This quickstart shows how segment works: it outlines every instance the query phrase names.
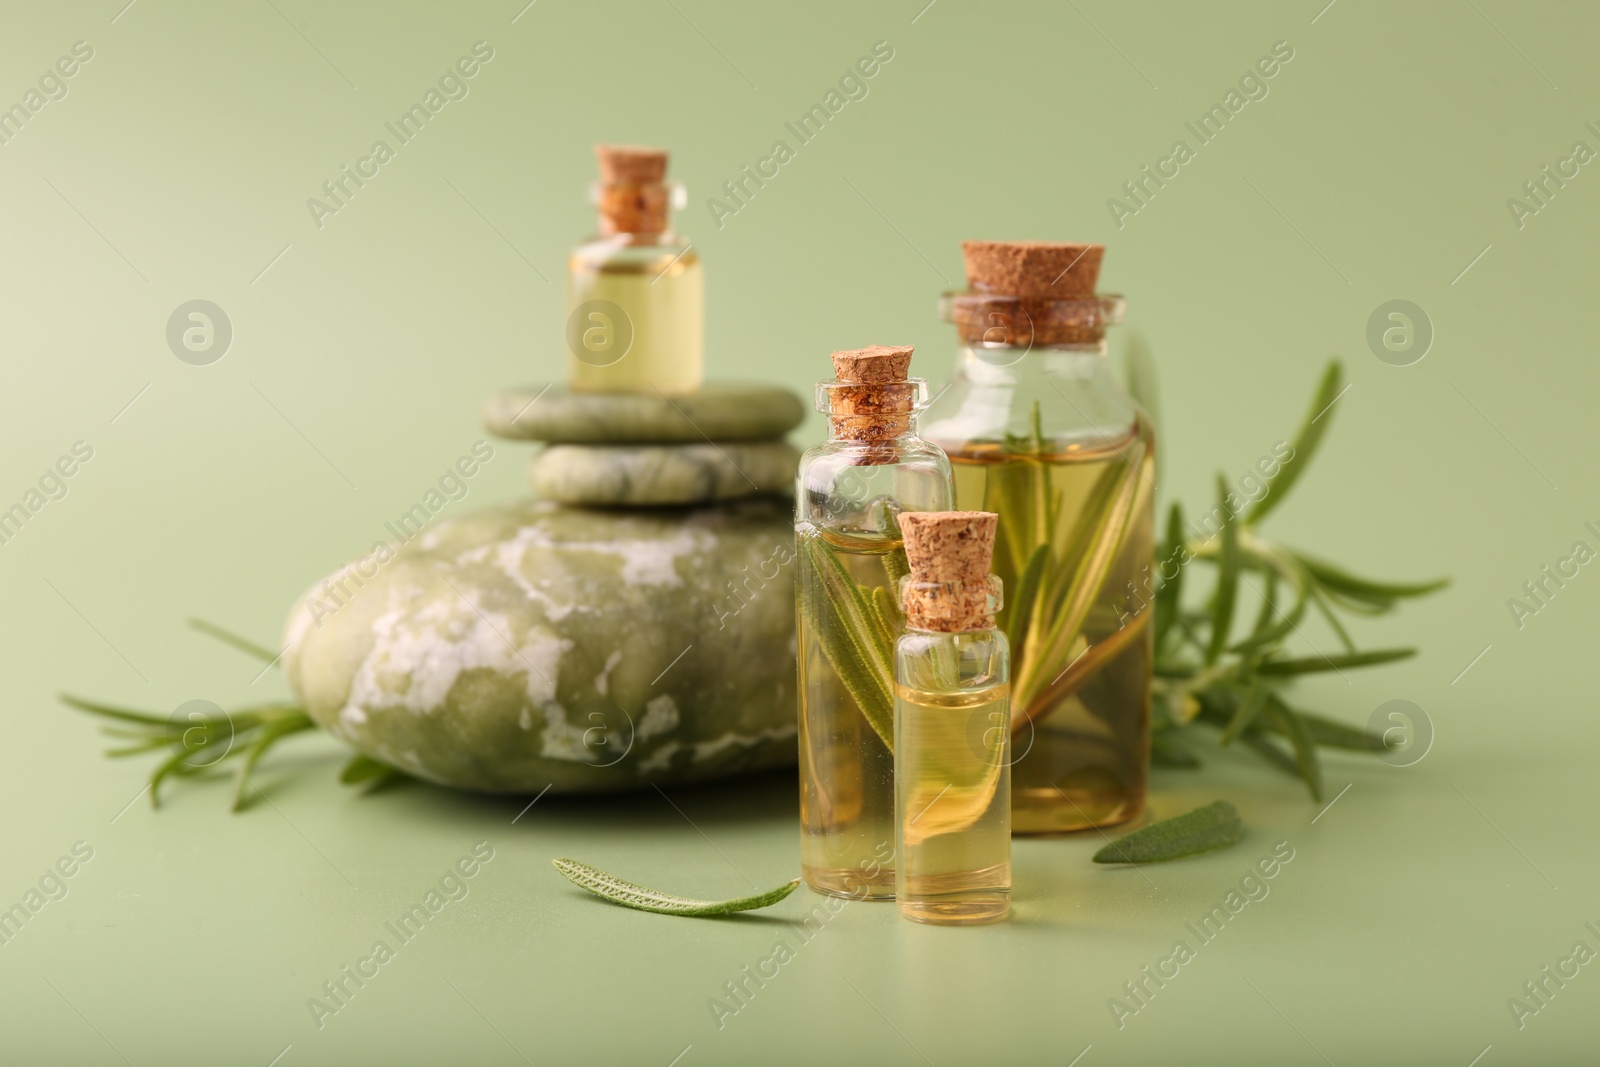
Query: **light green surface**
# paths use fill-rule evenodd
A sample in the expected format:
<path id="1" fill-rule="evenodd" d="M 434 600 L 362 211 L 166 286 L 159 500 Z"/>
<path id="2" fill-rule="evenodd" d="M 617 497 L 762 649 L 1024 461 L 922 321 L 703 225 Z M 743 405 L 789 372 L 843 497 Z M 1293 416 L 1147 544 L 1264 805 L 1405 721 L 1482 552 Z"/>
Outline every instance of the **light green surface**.
<path id="1" fill-rule="evenodd" d="M 1592 1059 L 1600 970 L 1590 964 L 1519 1032 L 1505 1001 L 1600 923 L 1600 867 L 1593 858 L 1595 635 L 1600 583 L 1586 568 L 1518 631 L 1505 602 L 1600 520 L 1593 468 L 1595 238 L 1600 177 L 1589 164 L 1519 231 L 1505 201 L 1600 123 L 1596 14 L 1577 5 L 1334 3 L 1226 7 L 931 5 L 719 5 L 693 0 L 610 8 L 551 0 L 474 5 L 189 4 L 106 1 L 11 11 L 0 39 L 0 100 L 9 103 L 82 38 L 96 55 L 0 154 L 6 212 L 0 498 L 8 506 L 80 438 L 95 456 L 0 554 L 6 687 L 0 899 L 13 902 L 80 839 L 95 855 L 0 953 L 0 1038 L 7 1062 L 111 1064 L 580 1063 L 1053 1063 L 1228 1063 L 1432 1063 L 1573 1063 Z M 146 765 L 103 762 L 92 723 L 53 704 L 58 689 L 166 709 L 199 697 L 230 705 L 283 691 L 247 659 L 181 627 L 198 614 L 271 642 L 290 602 L 314 578 L 367 547 L 481 436 L 476 413 L 491 390 L 556 374 L 563 255 L 591 226 L 584 194 L 595 139 L 668 143 L 692 200 L 683 225 L 707 263 L 709 374 L 810 387 L 833 348 L 916 342 L 920 372 L 941 379 L 954 346 L 933 299 L 958 278 L 962 237 L 1105 240 L 1105 289 L 1121 292 L 1163 367 L 1168 492 L 1201 499 L 1216 468 L 1237 476 L 1289 432 L 1328 352 L 1345 354 L 1352 382 L 1323 455 L 1268 532 L 1381 577 L 1455 576 L 1455 587 L 1359 634 L 1368 644 L 1421 643 L 1417 661 L 1307 686 L 1306 703 L 1360 722 L 1389 698 L 1416 701 L 1438 729 L 1434 751 L 1414 768 L 1330 758 L 1331 790 L 1351 787 L 1322 817 L 1289 778 L 1225 758 L 1221 777 L 1156 776 L 1158 813 L 1230 797 L 1251 828 L 1237 849 L 1140 873 L 1091 865 L 1099 839 L 1018 842 L 1016 921 L 1002 929 L 936 930 L 903 923 L 888 906 L 852 904 L 799 947 L 800 893 L 762 917 L 700 923 L 610 908 L 562 880 L 548 861 L 563 854 L 686 896 L 740 895 L 796 873 L 795 803 L 790 779 L 600 800 L 493 801 L 415 785 L 364 798 L 336 785 L 337 746 L 308 739 L 267 764 L 269 803 L 230 818 L 222 785 L 178 790 L 159 814 L 136 798 Z M 878 39 L 893 44 L 893 61 L 720 232 L 702 201 L 769 146 Z M 319 232 L 304 202 L 481 38 L 496 57 Z M 469 888 L 319 1031 L 305 1002 L 481 840 L 496 851 Z M 1104 204 L 1281 39 L 1296 58 L 1120 232 Z M 1105 1005 L 1281 839 L 1295 860 L 1119 1032 Z M 1391 298 L 1424 306 L 1438 335 L 1422 363 L 1396 369 L 1366 351 L 1367 317 Z M 211 367 L 180 363 L 163 340 L 171 310 L 196 297 L 223 305 L 235 326 L 231 351 Z M 719 1031 L 706 1003 L 785 937 L 794 959 Z M 506 445 L 450 512 L 521 493 L 522 458 Z"/>

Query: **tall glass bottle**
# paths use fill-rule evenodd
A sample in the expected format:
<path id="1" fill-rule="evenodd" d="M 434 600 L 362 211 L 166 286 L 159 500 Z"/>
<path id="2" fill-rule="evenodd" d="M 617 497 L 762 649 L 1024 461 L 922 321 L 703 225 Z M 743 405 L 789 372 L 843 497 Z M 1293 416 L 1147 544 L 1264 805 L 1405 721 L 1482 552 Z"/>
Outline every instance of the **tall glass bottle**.
<path id="1" fill-rule="evenodd" d="M 924 923 L 963 925 L 999 921 L 1009 914 L 1011 890 L 1011 808 L 1008 644 L 993 614 L 1001 606 L 1001 581 L 990 574 L 997 516 L 986 512 L 955 511 L 906 514 L 901 519 L 910 574 L 900 583 L 907 630 L 897 641 L 895 658 L 896 896 L 901 916 Z"/>
<path id="2" fill-rule="evenodd" d="M 1121 824 L 1142 814 L 1147 790 L 1152 633 L 1150 609 L 1130 610 L 1148 599 L 1129 592 L 1141 590 L 1154 555 L 1154 441 L 1148 418 L 1112 375 L 1106 358 L 1105 327 L 1122 321 L 1123 299 L 1094 293 L 1103 248 L 1091 245 L 971 242 L 964 244 L 970 290 L 944 295 L 942 313 L 957 329 L 961 347 L 954 379 L 927 414 L 927 436 L 948 451 L 955 469 L 957 507 L 994 511 L 1001 515 L 993 568 L 1008 588 L 1008 603 L 998 618 L 1012 648 L 1013 830 L 1018 833 L 1047 833 Z"/>
<path id="3" fill-rule="evenodd" d="M 836 379 L 817 386 L 818 409 L 828 414 L 830 437 L 803 455 L 797 478 L 796 510 L 802 875 L 811 888 L 836 895 L 883 900 L 894 895 L 893 650 L 902 622 L 897 583 L 907 570 L 898 518 L 903 512 L 942 511 L 952 506 L 951 468 L 944 453 L 915 434 L 916 413 L 926 401 L 926 382 L 908 377 L 912 347 L 877 347 L 833 353 Z"/>
<path id="4" fill-rule="evenodd" d="M 670 231 L 670 210 L 684 204 L 683 186 L 665 181 L 668 154 L 664 149 L 601 145 L 596 147 L 600 178 L 591 191 L 599 210 L 599 235 L 572 251 L 569 261 L 566 331 L 567 381 L 573 390 L 692 392 L 703 382 L 703 277 L 701 263 L 690 242 Z"/>

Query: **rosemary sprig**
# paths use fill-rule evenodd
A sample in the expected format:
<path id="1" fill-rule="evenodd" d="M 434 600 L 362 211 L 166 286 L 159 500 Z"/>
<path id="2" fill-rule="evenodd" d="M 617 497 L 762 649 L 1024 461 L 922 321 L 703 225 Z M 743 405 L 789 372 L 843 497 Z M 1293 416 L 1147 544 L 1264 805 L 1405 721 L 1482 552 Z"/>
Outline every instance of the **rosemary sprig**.
<path id="1" fill-rule="evenodd" d="M 102 732 L 129 743 L 105 751 L 108 757 L 119 758 L 166 750 L 168 755 L 153 770 L 149 782 L 152 806 L 159 809 L 161 785 L 169 778 L 191 778 L 204 776 L 231 760 L 236 768 L 230 809 L 237 813 L 249 806 L 254 771 L 267 751 L 286 737 L 316 729 L 316 724 L 300 706 L 280 702 L 255 705 L 214 715 L 193 715 L 183 718 L 105 704 L 63 694 L 59 698 L 70 707 L 108 720 Z M 358 753 L 346 764 L 339 779 L 346 784 L 370 783 L 372 789 L 402 773 Z M 268 649 L 206 620 L 190 619 L 189 626 L 232 647 L 273 665 L 281 657 Z"/>
<path id="2" fill-rule="evenodd" d="M 697 917 L 713 917 L 766 907 L 787 898 L 800 884 L 801 880 L 797 878 L 765 892 L 750 896 L 719 901 L 710 901 L 677 896 L 637 885 L 575 860 L 559 858 L 552 861 L 556 869 L 571 882 L 592 893 L 614 903 L 639 910 L 661 914 Z"/>
<path id="3" fill-rule="evenodd" d="M 1357 650 L 1338 614 L 1382 615 L 1393 611 L 1401 602 L 1440 590 L 1449 580 L 1401 583 L 1370 580 L 1260 536 L 1258 526 L 1304 475 L 1332 421 L 1334 403 L 1342 389 L 1342 367 L 1336 358 L 1327 366 L 1290 454 L 1264 495 L 1237 513 L 1229 505 L 1226 481 L 1219 482 L 1221 527 L 1204 538 L 1185 537 L 1182 508 L 1173 504 L 1157 570 L 1181 564 L 1156 592 L 1153 762 L 1163 766 L 1199 766 L 1199 759 L 1179 740 L 1200 725 L 1218 731 L 1222 746 L 1241 741 L 1272 765 L 1303 781 L 1314 800 L 1323 797 L 1319 747 L 1381 753 L 1386 747 L 1382 737 L 1291 706 L 1282 689 L 1297 676 L 1380 665 L 1414 656 L 1414 648 Z M 1312 608 L 1323 615 L 1343 646 L 1343 652 L 1293 656 L 1285 647 Z M 1205 610 L 1183 608 L 1180 592 L 1194 584 L 1184 573 L 1193 561 L 1214 567 L 1216 575 Z M 1260 603 L 1248 632 L 1239 634 L 1237 606 L 1242 587 L 1249 587 Z"/>

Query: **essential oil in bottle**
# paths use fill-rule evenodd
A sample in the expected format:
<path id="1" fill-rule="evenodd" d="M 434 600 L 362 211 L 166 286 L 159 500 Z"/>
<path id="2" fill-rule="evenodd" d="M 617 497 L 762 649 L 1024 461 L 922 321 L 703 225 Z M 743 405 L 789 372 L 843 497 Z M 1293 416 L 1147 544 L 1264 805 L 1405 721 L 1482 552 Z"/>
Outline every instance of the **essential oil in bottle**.
<path id="1" fill-rule="evenodd" d="M 963 247 L 970 289 L 945 295 L 941 309 L 958 330 L 960 355 L 954 380 L 927 413 L 927 436 L 948 451 L 955 471 L 956 507 L 994 511 L 1001 516 L 993 566 L 1010 593 L 998 621 L 1012 649 L 1013 828 L 1017 833 L 1047 833 L 1109 826 L 1135 819 L 1144 809 L 1147 785 L 1150 686 L 1153 668 L 1151 610 L 1129 591 L 1142 588 L 1154 553 L 1154 441 L 1148 418 L 1115 378 L 1106 359 L 1105 328 L 1122 320 L 1123 300 L 1095 294 L 1103 247 L 1029 242 L 966 242 Z"/>
<path id="2" fill-rule="evenodd" d="M 683 186 L 666 181 L 668 154 L 664 149 L 602 145 L 596 147 L 600 178 L 592 190 L 599 212 L 599 235 L 572 251 L 569 262 L 566 329 L 567 381 L 573 390 L 691 393 L 703 384 L 703 269 L 692 244 L 670 230 L 670 210 L 683 205 Z"/>
<path id="3" fill-rule="evenodd" d="M 1000 921 L 1009 915 L 1011 892 L 1011 815 L 1009 654 L 1006 636 L 995 627 L 995 612 L 1001 604 L 1001 582 L 990 573 L 997 517 L 994 513 L 951 511 L 901 515 L 909 575 L 901 583 L 906 630 L 896 643 L 895 749 L 898 907 L 905 918 L 932 924 L 963 925 Z"/>
<path id="4" fill-rule="evenodd" d="M 829 417 L 830 437 L 803 455 L 797 479 L 796 507 L 801 843 L 802 875 L 809 886 L 822 892 L 861 899 L 890 899 L 894 893 L 893 653 L 902 622 L 897 586 L 907 567 L 898 517 L 905 512 L 949 509 L 952 495 L 950 467 L 945 454 L 916 435 L 916 415 L 926 398 L 926 382 L 908 377 L 912 347 L 877 346 L 832 354 L 836 379 L 817 386 L 817 407 Z"/>

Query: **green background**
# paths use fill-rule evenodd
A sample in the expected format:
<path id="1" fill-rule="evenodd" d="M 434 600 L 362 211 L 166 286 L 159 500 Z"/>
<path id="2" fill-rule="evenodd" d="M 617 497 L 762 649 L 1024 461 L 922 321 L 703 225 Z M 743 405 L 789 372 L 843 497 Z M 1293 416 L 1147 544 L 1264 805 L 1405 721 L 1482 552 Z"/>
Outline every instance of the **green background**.
<path id="1" fill-rule="evenodd" d="M 95 455 L 0 553 L 5 616 L 0 901 L 9 906 L 79 840 L 94 856 L 0 953 L 0 1040 L 11 1063 L 439 1063 L 1263 1063 L 1563 1063 L 1592 1059 L 1600 965 L 1587 966 L 1519 1031 L 1505 1002 L 1600 923 L 1600 866 L 1593 857 L 1595 634 L 1600 580 L 1585 569 L 1519 630 L 1505 602 L 1600 520 L 1593 468 L 1596 167 L 1587 166 L 1519 229 L 1505 202 L 1600 123 L 1593 8 L 1487 0 L 1433 4 L 1076 5 L 639 3 L 325 4 L 104 2 L 13 7 L 0 40 L 0 104 L 20 98 L 79 39 L 95 55 L 0 153 L 5 225 L 0 503 L 9 506 L 80 439 Z M 593 226 L 585 195 L 599 139 L 666 144 L 691 200 L 680 221 L 707 263 L 709 372 L 809 388 L 833 348 L 912 342 L 922 374 L 943 379 L 955 349 L 934 298 L 960 281 L 962 238 L 1090 239 L 1108 245 L 1102 288 L 1129 295 L 1129 327 L 1157 353 L 1164 385 L 1165 496 L 1198 501 L 1218 469 L 1236 478 L 1294 429 L 1323 361 L 1343 354 L 1351 380 L 1320 458 L 1267 532 L 1378 577 L 1452 576 L 1452 589 L 1357 631 L 1365 645 L 1420 644 L 1417 660 L 1303 686 L 1302 702 L 1359 724 L 1391 698 L 1424 708 L 1436 740 L 1416 766 L 1330 756 L 1326 813 L 1294 781 L 1229 752 L 1198 774 L 1158 773 L 1151 805 L 1162 816 L 1226 795 L 1245 813 L 1250 835 L 1232 851 L 1143 872 L 1090 865 L 1099 837 L 1017 842 L 1015 921 L 975 931 L 915 927 L 884 906 L 849 904 L 720 1030 L 706 1002 L 795 931 L 805 894 L 751 919 L 698 923 L 609 908 L 560 880 L 548 860 L 570 854 L 650 885 L 715 897 L 778 883 L 796 871 L 794 785 L 787 774 L 693 790 L 582 800 L 478 798 L 413 784 L 366 797 L 337 785 L 338 746 L 302 737 L 269 760 L 260 779 L 270 801 L 230 817 L 222 784 L 179 787 L 158 813 L 139 794 L 147 764 L 103 761 L 94 724 L 54 703 L 59 690 L 166 710 L 194 698 L 231 706 L 283 691 L 278 676 L 182 626 L 201 615 L 272 644 L 289 602 L 316 577 L 368 546 L 481 436 L 476 411 L 489 391 L 558 374 L 564 253 Z M 319 1031 L 305 1002 L 480 840 L 495 856 L 454 902 Z M 320 231 L 305 204 L 479 39 L 495 58 Z M 1106 1004 L 1280 840 L 1296 855 L 1253 903 L 1119 1031 Z M 721 230 L 703 204 L 882 39 L 895 58 Z M 1119 230 L 1105 202 L 1160 156 L 1278 40 L 1295 51 L 1268 88 Z M 163 338 L 172 309 L 197 297 L 223 306 L 235 330 L 227 356 L 207 367 L 180 363 Z M 1367 318 L 1392 298 L 1417 302 L 1437 333 L 1425 360 L 1395 368 L 1367 350 Z M 505 443 L 450 514 L 520 493 L 525 450 Z"/>

